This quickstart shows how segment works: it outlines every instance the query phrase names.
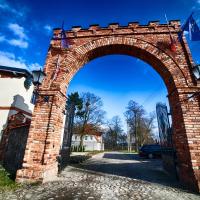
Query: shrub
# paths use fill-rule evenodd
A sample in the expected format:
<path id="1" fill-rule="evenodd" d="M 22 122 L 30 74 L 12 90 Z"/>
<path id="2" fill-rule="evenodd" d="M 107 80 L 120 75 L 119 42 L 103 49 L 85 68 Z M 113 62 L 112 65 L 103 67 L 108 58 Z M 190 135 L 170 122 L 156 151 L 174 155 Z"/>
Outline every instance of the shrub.
<path id="1" fill-rule="evenodd" d="M 0 190 L 8 190 L 15 189 L 19 187 L 19 184 L 15 183 L 15 181 L 10 178 L 10 174 L 0 165 Z"/>

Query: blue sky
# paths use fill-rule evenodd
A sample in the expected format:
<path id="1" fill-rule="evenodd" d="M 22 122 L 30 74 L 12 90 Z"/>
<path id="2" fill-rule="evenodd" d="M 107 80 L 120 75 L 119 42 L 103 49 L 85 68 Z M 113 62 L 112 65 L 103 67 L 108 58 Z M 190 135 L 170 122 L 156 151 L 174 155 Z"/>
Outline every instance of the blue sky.
<path id="1" fill-rule="evenodd" d="M 200 22 L 200 0 L 142 0 L 138 1 L 128 0 L 79 0 L 73 1 L 69 0 L 65 1 L 55 0 L 34 1 L 26 0 L 0 0 L 0 65 L 4 65 L 25 68 L 30 70 L 44 66 L 45 59 L 53 28 L 60 27 L 63 20 L 65 21 L 65 29 L 71 29 L 71 27 L 80 25 L 85 28 L 92 24 L 98 24 L 104 27 L 110 23 L 117 22 L 122 25 L 126 25 L 132 21 L 139 21 L 140 24 L 146 24 L 150 21 L 158 20 L 162 23 L 166 23 L 164 15 L 166 13 L 169 20 L 178 19 L 183 23 L 193 10 L 195 12 L 194 16 L 198 23 Z M 128 56 L 119 56 L 113 55 L 99 58 L 92 61 L 79 71 L 70 84 L 69 92 L 76 91 L 90 91 L 102 97 L 104 103 L 104 107 L 107 112 L 107 117 L 110 118 L 114 115 L 119 115 L 123 118 L 123 113 L 129 100 L 132 99 L 144 105 L 148 112 L 154 111 L 156 102 L 160 101 L 165 102 L 167 93 L 165 86 L 160 76 L 148 65 L 142 61 Z M 200 62 L 200 42 L 189 42 L 193 57 L 196 62 Z"/>

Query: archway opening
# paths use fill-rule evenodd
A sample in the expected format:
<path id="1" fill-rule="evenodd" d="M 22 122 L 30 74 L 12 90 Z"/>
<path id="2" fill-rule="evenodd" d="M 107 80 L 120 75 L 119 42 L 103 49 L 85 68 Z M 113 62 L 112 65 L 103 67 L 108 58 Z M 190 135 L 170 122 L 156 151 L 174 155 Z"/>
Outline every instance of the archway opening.
<path id="1" fill-rule="evenodd" d="M 133 134 L 134 137 L 134 130 L 132 133 L 128 133 L 128 124 L 125 115 L 126 109 L 130 100 L 134 101 L 144 108 L 145 113 L 144 116 L 149 118 L 149 114 L 155 112 L 156 108 L 156 103 L 161 102 L 167 105 L 169 110 L 167 94 L 168 94 L 167 89 L 164 82 L 158 73 L 151 66 L 140 59 L 136 58 L 129 54 L 129 56 L 116 54 L 112 55 L 112 48 L 103 53 L 108 55 L 99 57 L 101 49 L 98 49 L 97 53 L 89 54 L 90 62 L 85 65 L 73 78 L 68 88 L 68 95 L 77 91 L 81 96 L 87 92 L 92 93 L 101 98 L 104 104 L 103 109 L 108 112 L 105 121 L 101 128 L 105 132 L 110 128 L 108 124 L 109 119 L 117 115 L 122 119 L 122 129 L 126 136 L 126 142 L 128 139 L 128 134 Z M 103 153 L 102 159 L 98 164 L 98 160 L 95 164 L 90 162 L 81 166 L 91 170 L 108 173 L 151 181 L 153 180 L 158 183 L 169 184 L 176 183 L 176 172 L 174 171 L 171 176 L 168 177 L 162 174 L 159 167 L 162 167 L 162 162 L 155 154 L 155 159 L 146 159 L 146 157 L 141 157 L 137 155 L 139 149 L 136 149 L 135 144 L 132 144 L 132 150 L 128 149 L 128 142 L 125 146 L 116 145 L 114 149 L 104 145 L 104 149 L 94 149 L 94 144 L 98 141 L 91 139 L 91 133 L 84 133 L 84 139 L 85 150 L 78 149 L 81 135 L 75 128 L 72 137 L 72 151 L 77 153 L 72 153 L 72 161 L 78 155 L 77 151 L 83 151 L 87 152 L 107 150 L 112 152 Z M 146 144 L 150 145 L 159 144 L 160 142 L 157 124 L 156 115 L 152 124 L 151 134 L 152 140 L 144 141 L 138 148 Z M 157 177 L 152 177 L 150 171 L 158 172 Z M 121 47 L 119 54 L 128 54 Z M 126 169 L 132 170 L 133 173 L 127 173 Z M 102 136 L 105 141 L 107 136 Z M 113 151 L 118 151 L 119 153 L 113 153 Z M 79 120 L 75 121 L 75 126 Z M 173 161 L 173 156 L 169 162 Z M 94 132 L 92 136 L 96 136 Z M 145 176 L 141 176 L 142 173 Z"/>
<path id="2" fill-rule="evenodd" d="M 113 106 L 113 111 L 107 113 L 109 118 L 110 118 L 120 112 L 120 116 L 125 120 L 123 116 L 126 107 L 129 100 L 133 98 L 142 105 L 148 113 L 154 111 L 156 107 L 156 103 L 161 102 L 165 103 L 169 106 L 167 95 L 168 94 L 167 89 L 164 82 L 160 76 L 151 66 L 140 59 L 130 56 L 113 54 L 115 55 L 109 55 L 97 58 L 91 61 L 81 68 L 78 72 L 73 78 L 70 82 L 67 92 L 68 96 L 71 93 L 78 91 L 80 93 L 89 91 L 96 94 L 104 99 L 105 99 L 103 110 L 109 110 L 109 104 Z M 123 110 L 119 107 L 120 103 Z"/>

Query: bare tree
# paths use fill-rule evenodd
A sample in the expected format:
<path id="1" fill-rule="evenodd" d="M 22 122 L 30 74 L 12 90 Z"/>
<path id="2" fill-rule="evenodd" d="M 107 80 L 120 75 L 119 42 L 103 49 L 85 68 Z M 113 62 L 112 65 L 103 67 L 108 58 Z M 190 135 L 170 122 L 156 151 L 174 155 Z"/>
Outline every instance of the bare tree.
<path id="1" fill-rule="evenodd" d="M 134 134 L 136 149 L 137 150 L 138 150 L 139 144 L 139 127 L 141 124 L 141 119 L 145 113 L 145 111 L 142 106 L 139 105 L 139 104 L 132 100 L 130 100 L 127 107 L 127 111 L 125 113 L 126 120 L 128 125 L 130 129 L 130 133 Z M 133 136 L 134 135 L 130 135 L 131 139 Z"/>
<path id="2" fill-rule="evenodd" d="M 117 149 L 118 144 L 123 140 L 124 142 L 124 136 L 122 126 L 122 122 L 120 117 L 118 116 L 114 116 L 112 119 L 107 122 L 107 127 L 108 127 L 106 132 L 104 136 L 104 140 L 105 146 L 107 149 L 113 149 L 111 150 Z"/>
<path id="3" fill-rule="evenodd" d="M 146 112 L 143 107 L 134 101 L 132 100 L 130 100 L 127 107 L 127 111 L 125 113 L 126 120 L 128 125 L 130 129 L 131 137 L 133 137 L 134 135 L 135 140 L 136 150 L 145 143 L 148 143 L 153 142 L 152 132 L 153 126 L 153 121 L 155 117 L 156 116 L 152 114 L 148 117 L 145 116 Z"/>
<path id="4" fill-rule="evenodd" d="M 78 133 L 81 135 L 80 140 L 80 146 L 83 146 L 83 137 L 86 133 L 86 128 L 89 125 L 95 129 L 96 129 L 104 123 L 105 111 L 102 110 L 103 104 L 101 98 L 92 93 L 86 92 L 88 93 L 83 93 L 81 96 L 83 103 L 82 109 L 77 113 L 78 115 L 77 119 L 76 120 L 76 124 L 78 128 Z"/>

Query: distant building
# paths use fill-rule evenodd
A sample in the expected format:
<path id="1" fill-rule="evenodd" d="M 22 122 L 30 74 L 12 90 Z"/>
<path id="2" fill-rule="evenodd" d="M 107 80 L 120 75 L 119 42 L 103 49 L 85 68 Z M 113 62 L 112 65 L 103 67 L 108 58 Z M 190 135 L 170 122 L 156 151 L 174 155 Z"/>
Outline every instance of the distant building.
<path id="1" fill-rule="evenodd" d="M 90 125 L 86 130 L 86 134 L 84 134 L 83 139 L 83 146 L 85 147 L 85 151 L 99 151 L 104 150 L 104 145 L 103 138 L 102 136 L 103 132 L 91 130 Z M 72 139 L 72 147 L 81 145 L 80 144 L 81 136 L 80 134 L 73 134 Z"/>
<path id="2" fill-rule="evenodd" d="M 14 68 L 12 67 L 0 66 L 0 92 L 1 90 L 0 97 L 0 138 L 1 140 L 3 130 L 7 127 L 7 123 L 10 117 L 19 113 L 23 114 L 25 117 L 31 119 L 32 113 L 34 106 L 31 102 L 31 99 L 33 91 L 33 85 L 31 85 L 31 76 L 30 72 L 25 69 Z"/>

